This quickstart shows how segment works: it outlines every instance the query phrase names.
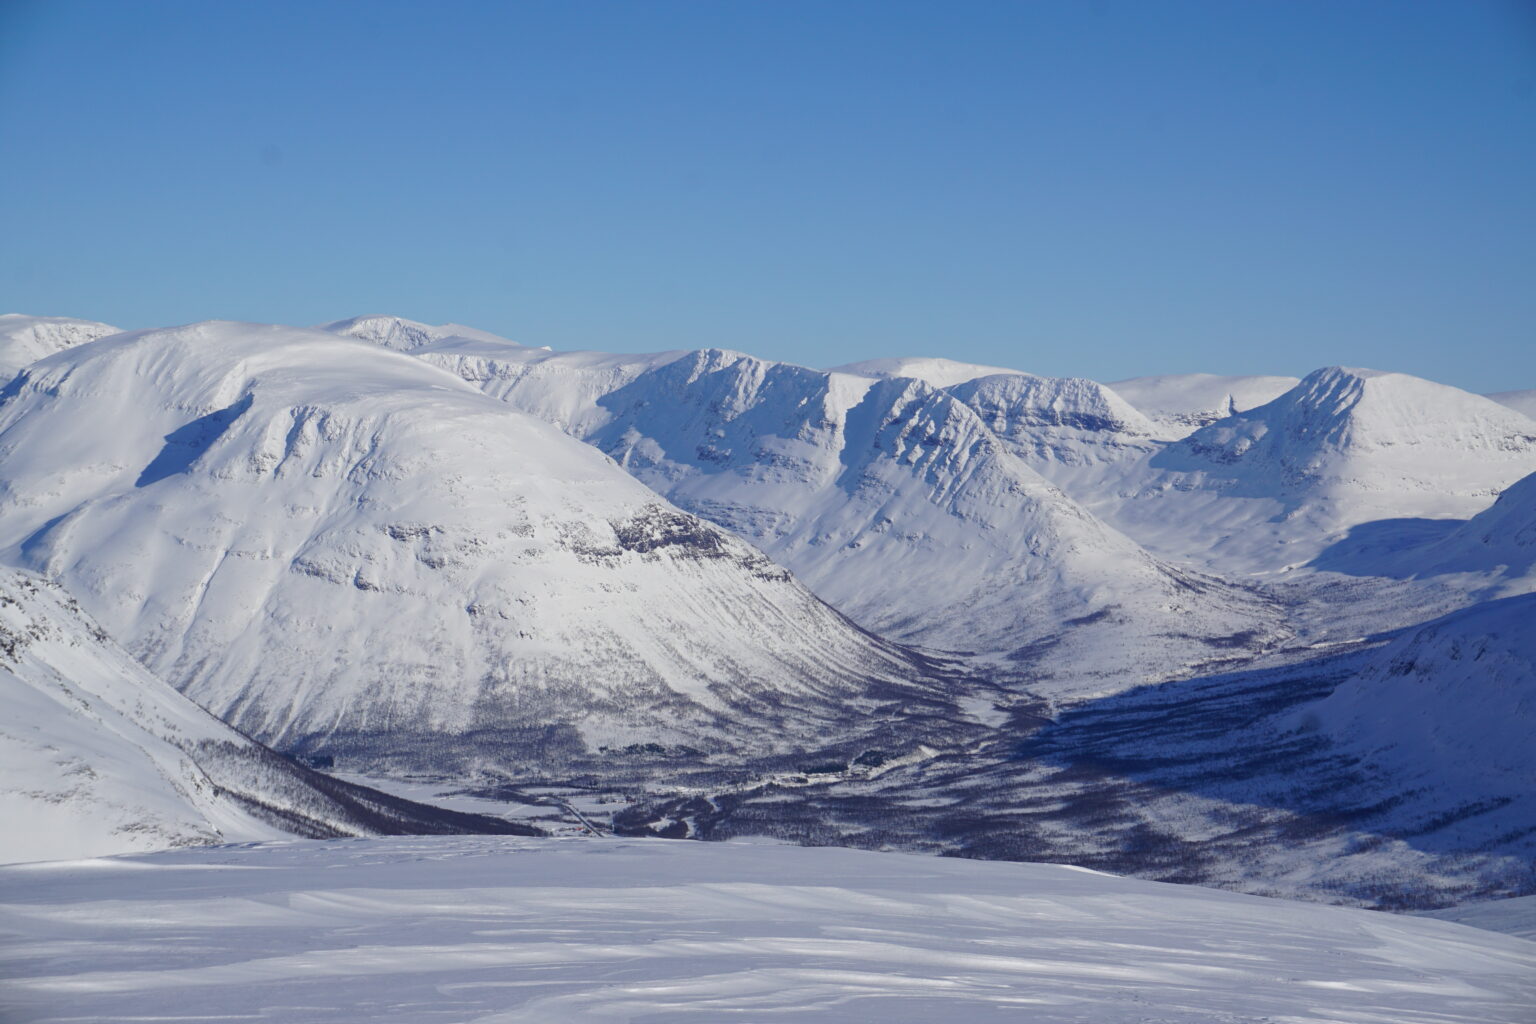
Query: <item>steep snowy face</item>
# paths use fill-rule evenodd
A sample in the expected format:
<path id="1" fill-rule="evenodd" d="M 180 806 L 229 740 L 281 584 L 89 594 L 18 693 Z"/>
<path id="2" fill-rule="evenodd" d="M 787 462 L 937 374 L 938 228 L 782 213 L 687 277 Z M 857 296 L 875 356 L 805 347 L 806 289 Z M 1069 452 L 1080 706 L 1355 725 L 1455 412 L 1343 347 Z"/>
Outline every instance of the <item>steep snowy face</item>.
<path id="1" fill-rule="evenodd" d="M 1482 597 L 1507 596 L 1536 590 L 1536 472 L 1508 487 L 1491 506 L 1463 523 L 1407 520 L 1398 531 L 1389 532 L 1384 543 L 1350 537 L 1317 559 L 1316 567 L 1358 575 L 1382 575 L 1400 578 L 1456 577 L 1445 581 Z"/>
<path id="2" fill-rule="evenodd" d="M 120 648 L 56 586 L 30 573 L 0 568 L 0 693 L 6 712 L 0 727 L 0 816 L 7 824 L 0 838 L 0 862 L 76 858 L 189 845 L 299 836 L 317 837 L 411 831 L 483 831 L 493 823 L 413 805 L 305 771 L 223 724 L 152 675 Z"/>
<path id="3" fill-rule="evenodd" d="M 1342 747 L 1374 765 L 1401 793 L 1429 788 L 1444 807 L 1514 801 L 1498 815 L 1507 826 L 1527 828 L 1536 817 L 1536 752 L 1531 743 L 1531 725 L 1536 708 L 1536 593 L 1480 604 L 1407 631 L 1379 650 L 1366 667 L 1325 699 L 1308 707 L 1300 717 L 1304 728 L 1321 730 Z"/>
<path id="4" fill-rule="evenodd" d="M 0 803 L 7 826 L 0 844 L 0 861 L 18 861 L 90 856 L 213 842 L 277 837 L 284 833 L 251 817 L 238 803 L 221 796 L 178 739 L 193 747 L 201 740 L 237 744 L 242 738 L 144 671 L 40 577 L 0 569 L 0 685 L 7 711 L 0 732 Z"/>
<path id="5" fill-rule="evenodd" d="M 1108 386 L 1155 423 L 1162 438 L 1177 439 L 1221 418 L 1257 407 L 1275 399 L 1300 383 L 1299 378 L 1283 376 L 1226 376 L 1196 373 L 1143 377 L 1114 382 Z"/>
<path id="6" fill-rule="evenodd" d="M 0 385 L 25 365 L 49 355 L 118 332 L 118 328 L 103 323 L 64 317 L 40 317 L 17 314 L 0 314 Z"/>
<path id="7" fill-rule="evenodd" d="M 948 392 L 975 411 L 985 425 L 1014 453 L 1049 478 L 1054 465 L 1072 466 L 1120 460 L 1154 450 L 1153 440 L 1160 432 L 1154 424 L 1108 387 L 1086 379 L 1041 377 L 1014 374 L 983 377 L 948 388 Z"/>
<path id="8" fill-rule="evenodd" d="M 982 377 L 1021 374 L 1019 370 L 961 362 L 939 357 L 900 357 L 861 361 L 836 367 L 829 371 L 874 378 L 908 378 L 920 380 L 936 388 L 946 388 Z"/>
<path id="9" fill-rule="evenodd" d="M 1496 574 L 1512 588 L 1520 591 L 1536 588 L 1536 472 L 1509 486 L 1490 507 L 1456 528 L 1422 553 L 1422 573 L 1478 572 Z"/>
<path id="10" fill-rule="evenodd" d="M 589 352 L 554 352 L 475 338 L 450 337 L 413 352 L 426 361 L 451 372 L 495 398 L 504 400 L 578 438 L 608 419 L 598 405 L 598 399 L 634 381 L 642 373 L 684 357 L 684 350 L 636 355 Z"/>
<path id="11" fill-rule="evenodd" d="M 64 578 L 83 603 L 155 671 L 224 719 L 281 748 L 346 749 L 404 760 L 430 756 L 439 769 L 472 751 L 504 761 L 614 743 L 660 742 L 736 751 L 793 747 L 836 722 L 847 727 L 888 700 L 931 700 L 912 657 L 858 631 L 758 552 L 720 530 L 668 505 L 597 452 L 414 358 L 312 330 L 210 323 L 127 335 L 40 362 L 20 376 L 0 411 L 0 548 L 9 558 Z"/>
<path id="12" fill-rule="evenodd" d="M 1172 661 L 1186 665 L 1195 633 L 1233 634 L 1251 628 L 1258 611 L 1250 601 L 1219 598 L 1200 583 L 1170 571 L 1085 512 L 1001 445 L 973 410 L 956 398 L 913 378 L 875 379 L 772 363 L 721 349 L 647 357 L 600 357 L 585 353 L 475 359 L 461 353 L 448 366 L 511 404 L 549 418 L 609 454 L 634 475 L 676 503 L 745 537 L 793 571 L 824 599 L 882 635 L 950 650 L 1020 652 L 1049 636 L 1058 657 L 1073 657 L 1083 679 L 1117 675 L 1129 686 Z M 423 356 L 436 361 L 446 354 L 433 347 Z"/>

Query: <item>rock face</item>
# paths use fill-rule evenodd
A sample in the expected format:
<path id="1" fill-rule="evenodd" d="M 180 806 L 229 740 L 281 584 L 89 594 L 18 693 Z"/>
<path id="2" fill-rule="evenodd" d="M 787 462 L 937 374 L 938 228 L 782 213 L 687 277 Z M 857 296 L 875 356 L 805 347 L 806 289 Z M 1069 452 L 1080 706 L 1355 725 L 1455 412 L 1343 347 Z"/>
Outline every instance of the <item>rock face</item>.
<path id="1" fill-rule="evenodd" d="M 546 352 L 451 340 L 413 350 L 414 354 L 592 444 L 670 501 L 749 540 L 861 625 L 885 636 L 934 648 L 1000 655 L 1039 670 L 1046 649 L 1095 687 L 1133 684 L 1210 656 L 1211 646 L 1196 636 L 1264 636 L 1268 612 L 1249 594 L 1170 568 L 1091 516 L 1014 453 L 1025 441 L 999 439 L 968 400 L 1026 430 L 1049 418 L 1054 432 L 1039 443 L 1052 457 L 1082 462 L 1115 456 L 1114 446 L 1147 441 L 1144 418 L 1098 385 L 1014 375 L 962 384 L 953 394 L 910 377 L 873 378 L 772 363 L 721 349 L 633 356 Z"/>
<path id="2" fill-rule="evenodd" d="M 437 766 L 545 761 L 585 747 L 650 742 L 741 752 L 792 749 L 899 702 L 912 712 L 944 703 L 924 662 L 860 631 L 752 547 L 664 502 L 594 450 L 411 356 L 313 330 L 207 322 L 173 330 L 138 332 L 36 363 L 14 381 L 0 410 L 0 548 L 8 559 L 62 578 L 85 606 L 151 668 L 209 710 L 259 739 L 284 748 Z"/>
<path id="3" fill-rule="evenodd" d="M 0 862 L 73 858 L 191 845 L 299 836 L 318 837 L 431 832 L 529 832 L 506 822 L 421 806 L 311 772 L 275 754 L 217 720 L 153 676 L 116 645 L 60 588 L 30 573 L 0 569 L 0 689 L 7 715 L 0 727 L 0 814 L 8 826 L 0 837 Z"/>
<path id="4" fill-rule="evenodd" d="M 0 314 L 0 386 L 25 365 L 51 354 L 118 332 L 118 328 L 103 323 L 64 317 L 41 317 L 18 314 Z"/>

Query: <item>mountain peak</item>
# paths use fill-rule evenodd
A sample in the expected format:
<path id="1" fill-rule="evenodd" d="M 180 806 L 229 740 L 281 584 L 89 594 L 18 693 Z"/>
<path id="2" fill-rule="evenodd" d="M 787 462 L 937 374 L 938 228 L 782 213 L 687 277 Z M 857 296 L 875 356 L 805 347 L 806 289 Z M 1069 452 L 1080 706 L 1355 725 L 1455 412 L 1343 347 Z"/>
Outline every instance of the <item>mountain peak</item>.
<path id="1" fill-rule="evenodd" d="M 979 378 L 997 375 L 1020 375 L 1020 370 L 961 362 L 941 357 L 897 357 L 860 361 L 835 367 L 830 371 L 874 378 L 911 378 L 920 380 L 936 388 L 946 388 Z"/>

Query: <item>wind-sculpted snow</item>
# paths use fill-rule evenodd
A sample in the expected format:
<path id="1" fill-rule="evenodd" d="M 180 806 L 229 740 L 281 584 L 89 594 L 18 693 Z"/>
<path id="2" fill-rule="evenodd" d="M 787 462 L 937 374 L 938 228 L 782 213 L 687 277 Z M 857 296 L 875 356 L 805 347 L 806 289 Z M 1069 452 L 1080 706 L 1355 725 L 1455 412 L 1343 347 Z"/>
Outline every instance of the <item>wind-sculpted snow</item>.
<path id="1" fill-rule="evenodd" d="M 124 335 L 32 365 L 0 410 L 0 545 L 12 559 L 63 578 L 82 602 L 150 667 L 223 719 L 278 747 L 450 766 L 557 760 L 583 748 L 648 742 L 736 752 L 792 749 L 823 737 L 830 722 L 853 728 L 895 700 L 912 713 L 942 705 L 924 663 L 859 631 L 758 552 L 716 528 L 672 508 L 597 452 L 411 356 L 316 331 L 226 323 Z"/>
<path id="2" fill-rule="evenodd" d="M 1043 653 L 1072 665 L 1080 684 L 1124 686 L 1213 655 L 1204 637 L 1250 634 L 1259 645 L 1269 629 L 1263 604 L 1246 593 L 1168 568 L 1089 515 L 1008 449 L 964 400 L 915 379 L 859 377 L 764 361 L 723 349 L 640 357 L 495 352 L 490 345 L 449 344 L 417 350 L 421 356 L 590 442 L 671 501 L 742 535 L 792 571 L 825 600 L 879 634 L 942 649 L 1011 654 L 1038 670 Z M 1029 383 L 1037 378 L 990 378 L 965 392 L 979 402 L 992 394 L 1013 402 L 1016 379 L 1030 398 L 1009 405 L 1037 418 L 1053 414 L 1066 434 L 1094 430 L 1098 408 L 1074 400 L 1075 391 L 1093 391 L 1126 438 L 1144 421 L 1131 408 L 1083 382 Z"/>
<path id="3" fill-rule="evenodd" d="M 18 314 L 2 314 L 0 318 L 0 387 L 25 365 L 52 354 L 118 332 L 118 328 L 103 323 L 64 317 L 43 317 Z"/>
<path id="4" fill-rule="evenodd" d="M 406 832 L 528 832 L 519 827 L 476 815 L 452 813 L 418 805 L 308 771 L 270 752 L 217 720 L 153 676 L 118 647 L 57 587 L 25 571 L 0 570 L 0 698 L 6 711 L 0 733 L 0 862 L 68 858 L 294 835 L 321 837 Z"/>
<path id="5" fill-rule="evenodd" d="M 615 1021 L 1029 1022 L 1033 1023 L 1286 1021 L 1295 1024 L 1509 1024 L 1524 1019 L 1536 990 L 1536 942 L 1452 923 L 1155 884 L 1059 866 L 998 864 L 840 850 L 650 841 L 433 839 L 273 844 L 0 869 L 8 1022 L 254 1019 L 279 1024 L 373 1021 L 575 1024 Z"/>

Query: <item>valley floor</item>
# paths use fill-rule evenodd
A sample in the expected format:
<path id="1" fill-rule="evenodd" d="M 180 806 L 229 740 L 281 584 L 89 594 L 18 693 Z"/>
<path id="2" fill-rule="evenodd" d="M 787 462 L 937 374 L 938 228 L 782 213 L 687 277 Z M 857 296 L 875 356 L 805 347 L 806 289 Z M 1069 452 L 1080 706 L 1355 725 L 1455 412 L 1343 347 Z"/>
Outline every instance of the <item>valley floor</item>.
<path id="1" fill-rule="evenodd" d="M 632 839 L 413 837 L 386 839 L 278 842 L 0 868 L 0 961 L 7 979 L 0 1016 L 9 1021 L 497 1022 L 793 1020 L 861 1021 L 1201 1022 L 1513 1022 L 1526 1020 L 1536 1001 L 1536 942 L 1447 922 L 1155 883 L 1056 865 L 995 863 L 836 849 Z"/>

